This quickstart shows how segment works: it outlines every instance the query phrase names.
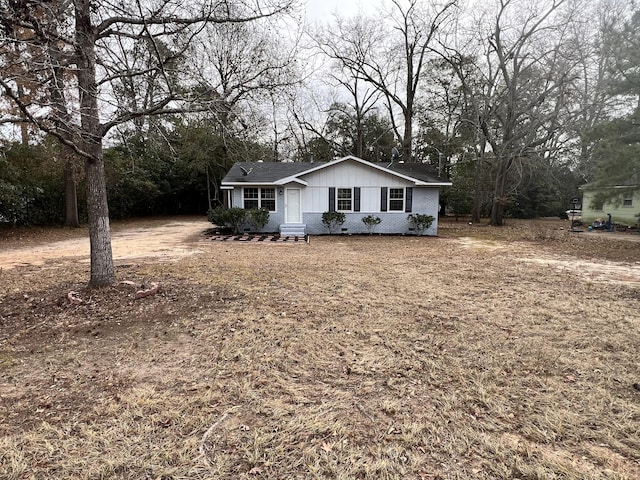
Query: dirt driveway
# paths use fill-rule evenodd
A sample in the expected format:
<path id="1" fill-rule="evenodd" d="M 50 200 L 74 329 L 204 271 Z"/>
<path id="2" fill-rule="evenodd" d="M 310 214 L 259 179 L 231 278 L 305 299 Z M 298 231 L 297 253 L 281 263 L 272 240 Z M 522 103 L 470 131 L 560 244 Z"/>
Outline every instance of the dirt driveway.
<path id="1" fill-rule="evenodd" d="M 212 225 L 202 217 L 173 217 L 112 223 L 112 247 L 116 265 L 138 258 L 176 259 L 203 251 L 206 247 L 201 243 L 204 239 L 202 235 Z M 519 258 L 523 265 L 534 263 L 542 264 L 554 269 L 572 271 L 580 277 L 593 281 L 632 285 L 640 285 L 640 270 L 638 262 L 614 262 L 591 258 L 577 258 L 555 248 L 544 250 L 532 249 L 527 242 L 515 242 L 509 238 L 499 241 L 462 236 L 450 238 L 452 224 L 444 224 L 441 229 L 443 237 L 457 243 L 464 249 L 484 250 L 504 254 L 508 253 Z M 35 235 L 35 239 L 16 238 L 0 243 L 3 247 L 0 253 L 0 269 L 10 269 L 21 266 L 37 266 L 58 260 L 75 260 L 81 263 L 89 263 L 89 239 L 85 228 L 84 232 L 76 230 L 48 230 L 46 235 Z M 638 243 L 640 236 L 585 233 L 577 237 L 583 243 L 606 242 L 612 245 L 624 240 Z M 60 235 L 73 237 L 60 239 Z"/>
<path id="2" fill-rule="evenodd" d="M 201 233 L 212 226 L 209 222 L 200 218 L 189 217 L 181 219 L 139 221 L 131 225 L 127 223 L 115 223 L 112 228 L 112 246 L 115 263 L 134 258 L 153 257 L 161 257 L 174 258 L 189 255 L 199 251 L 195 243 L 201 239 Z M 19 266 L 41 265 L 56 259 L 75 259 L 79 262 L 89 263 L 89 239 L 86 234 L 82 236 L 63 240 L 40 242 L 23 246 L 18 246 L 21 242 L 17 240 L 10 242 L 8 247 L 0 250 L 0 269 L 10 269 Z"/>

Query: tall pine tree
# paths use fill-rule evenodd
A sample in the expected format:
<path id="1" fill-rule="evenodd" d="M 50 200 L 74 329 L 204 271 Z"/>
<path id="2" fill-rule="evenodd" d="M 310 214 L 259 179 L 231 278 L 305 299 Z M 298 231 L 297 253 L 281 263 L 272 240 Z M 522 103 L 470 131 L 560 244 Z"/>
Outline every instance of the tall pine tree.
<path id="1" fill-rule="evenodd" d="M 636 10 L 622 26 L 607 33 L 605 47 L 612 59 L 611 83 L 612 93 L 624 99 L 624 107 L 617 117 L 596 127 L 591 133 L 595 146 L 593 159 L 595 164 L 593 186 L 627 186 L 627 189 L 607 189 L 602 191 L 601 199 L 620 197 L 632 190 L 640 190 L 640 10 Z"/>

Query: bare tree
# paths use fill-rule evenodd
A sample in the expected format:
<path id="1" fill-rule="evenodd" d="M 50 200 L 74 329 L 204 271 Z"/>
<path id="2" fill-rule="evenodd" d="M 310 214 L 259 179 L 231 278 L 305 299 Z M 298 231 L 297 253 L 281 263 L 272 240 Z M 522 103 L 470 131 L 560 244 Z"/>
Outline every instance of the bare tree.
<path id="1" fill-rule="evenodd" d="M 312 35 L 319 50 L 332 62 L 327 81 L 330 86 L 346 93 L 349 99 L 345 102 L 335 101 L 331 104 L 334 111 L 337 106 L 350 107 L 353 111 L 354 126 L 353 124 L 355 151 L 345 152 L 363 158 L 365 149 L 364 140 L 364 120 L 372 112 L 381 96 L 381 92 L 361 77 L 360 73 L 366 65 L 367 57 L 371 52 L 373 45 L 380 41 L 380 34 L 376 32 L 375 23 L 372 19 L 361 15 L 356 17 L 348 19 L 336 16 L 334 24 L 328 26 Z M 331 111 L 328 113 L 348 113 Z M 330 139 L 324 139 L 330 144 Z"/>
<path id="2" fill-rule="evenodd" d="M 11 40 L 2 43 L 2 56 L 5 66 L 6 77 L 14 79 L 15 93 L 23 104 L 36 103 L 47 106 L 50 110 L 52 122 L 60 132 L 70 140 L 70 131 L 64 127 L 70 119 L 65 90 L 70 77 L 65 71 L 71 52 L 70 46 L 60 41 L 60 31 L 66 27 L 57 20 L 65 15 L 65 10 L 69 7 L 68 3 L 59 0 L 49 2 L 47 8 L 36 9 L 31 15 L 39 21 L 35 25 L 35 30 L 20 22 L 13 22 L 11 18 L 3 18 L 1 22 L 4 35 Z M 52 152 L 63 165 L 65 198 L 65 225 L 75 227 L 79 226 L 76 187 L 77 156 L 62 144 Z M 29 144 L 29 123 L 20 110 L 18 105 L 12 104 L 7 113 L 15 115 L 4 120 L 19 124 L 23 144 Z M 18 12 L 35 8 L 28 1 L 15 7 Z M 42 30 L 45 24 L 48 31 Z"/>
<path id="3" fill-rule="evenodd" d="M 188 77 L 189 71 L 171 70 L 172 61 L 184 54 L 195 39 L 202 34 L 206 25 L 217 23 L 243 23 L 284 13 L 292 8 L 293 0 L 237 1 L 232 6 L 226 1 L 198 0 L 185 5 L 167 0 L 147 2 L 136 0 L 131 2 L 83 0 L 60 0 L 65 8 L 51 16 L 47 15 L 52 3 L 44 0 L 31 0 L 20 2 L 0 0 L 0 15 L 5 32 L 18 26 L 32 32 L 30 43 L 43 45 L 49 40 L 68 47 L 70 53 L 59 67 L 66 73 L 72 74 L 77 95 L 77 108 L 69 112 L 69 119 L 59 124 L 53 120 L 51 106 L 26 101 L 18 94 L 16 76 L 3 74 L 0 83 L 3 92 L 20 110 L 22 117 L 15 121 L 28 120 L 40 129 L 53 135 L 83 158 L 86 179 L 91 261 L 90 285 L 94 287 L 109 285 L 115 281 L 115 271 L 112 252 L 103 153 L 103 140 L 115 126 L 151 115 L 175 114 L 189 111 L 210 109 L 215 101 L 190 89 L 177 88 L 174 77 Z M 117 79 L 138 79 L 152 72 L 157 73 L 155 86 L 158 90 L 152 103 L 116 104 L 112 86 Z M 120 52 L 137 42 L 147 42 L 154 54 L 152 63 L 143 69 L 129 68 Z M 50 73 L 44 81 L 51 82 L 57 67 L 50 56 L 44 56 L 41 69 Z M 18 40 L 5 34 L 2 39 L 2 53 Z"/>
<path id="4" fill-rule="evenodd" d="M 593 162 L 593 144 L 588 137 L 593 128 L 600 123 L 609 120 L 618 112 L 624 109 L 624 100 L 615 95 L 612 85 L 612 71 L 615 67 L 615 56 L 611 54 L 611 47 L 608 33 L 622 27 L 629 5 L 628 0 L 599 0 L 582 6 L 580 18 L 571 25 L 571 49 L 576 65 L 576 75 L 571 86 L 572 102 L 566 114 L 572 120 L 568 124 L 567 134 L 573 142 L 575 165 L 584 180 L 590 180 L 594 169 Z"/>
<path id="5" fill-rule="evenodd" d="M 278 145 L 282 142 L 278 111 L 281 99 L 291 87 L 299 83 L 299 76 L 294 63 L 297 56 L 298 35 L 288 29 L 292 36 L 285 38 L 281 35 L 275 35 L 270 25 L 254 22 L 250 24 L 211 24 L 206 27 L 207 33 L 199 49 L 201 75 L 197 79 L 198 86 L 220 100 L 215 115 L 220 134 L 224 138 L 228 135 L 237 135 L 238 130 L 246 130 L 250 128 L 256 131 L 270 123 L 269 127 L 273 136 L 273 159 L 277 161 L 279 157 Z M 264 119 L 265 115 L 257 113 L 272 110 L 271 123 Z M 249 125 L 249 119 L 254 120 L 253 125 Z"/>
<path id="6" fill-rule="evenodd" d="M 565 53 L 568 21 L 563 15 L 554 17 L 565 0 L 553 0 L 549 3 L 528 8 L 514 0 L 500 0 L 497 14 L 494 19 L 485 59 L 488 66 L 486 99 L 491 102 L 485 118 L 481 119 L 481 130 L 493 153 L 494 188 L 490 221 L 492 225 L 502 226 L 510 176 L 523 159 L 548 154 L 547 147 L 560 130 L 560 113 L 567 99 L 567 88 L 572 78 L 572 65 L 568 63 Z"/>
<path id="7" fill-rule="evenodd" d="M 435 46 L 436 37 L 453 17 L 457 6 L 457 0 L 429 3 L 419 0 L 392 0 L 392 8 L 389 22 L 380 22 L 375 26 L 370 25 L 367 43 L 355 44 L 352 39 L 353 49 L 359 52 L 359 56 L 354 59 L 345 55 L 341 60 L 344 64 L 354 71 L 358 77 L 373 85 L 384 97 L 396 137 L 401 143 L 403 157 L 409 161 L 413 161 L 413 127 L 416 104 L 424 67 L 429 56 Z M 395 113 L 399 111 L 401 121 L 397 121 Z"/>
<path id="8" fill-rule="evenodd" d="M 496 0 L 494 13 L 486 12 L 476 27 L 475 44 L 481 46 L 481 51 L 471 50 L 466 54 L 450 49 L 445 57 L 451 62 L 464 86 L 471 115 L 468 120 L 475 123 L 478 134 L 478 161 L 476 175 L 478 180 L 486 164 L 490 166 L 493 179 L 493 193 L 490 222 L 494 225 L 502 225 L 509 194 L 517 185 L 519 172 L 524 162 L 555 153 L 564 118 L 561 114 L 569 101 L 569 87 L 574 78 L 574 62 L 567 53 L 570 45 L 567 39 L 574 9 L 560 10 L 567 0 L 551 0 L 537 4 L 519 0 Z"/>

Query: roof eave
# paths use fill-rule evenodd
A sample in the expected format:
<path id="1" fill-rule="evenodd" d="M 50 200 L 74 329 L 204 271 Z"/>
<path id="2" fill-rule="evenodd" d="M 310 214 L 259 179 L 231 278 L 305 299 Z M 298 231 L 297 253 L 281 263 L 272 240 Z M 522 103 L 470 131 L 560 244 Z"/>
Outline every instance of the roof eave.
<path id="1" fill-rule="evenodd" d="M 437 187 L 452 186 L 452 182 L 416 182 L 415 186 L 435 187 Z"/>
<path id="2" fill-rule="evenodd" d="M 638 187 L 634 185 L 618 185 L 602 186 L 598 186 L 590 184 L 586 184 L 578 187 L 579 190 L 588 190 L 590 189 L 594 190 L 615 189 L 633 189 Z"/>
<path id="3" fill-rule="evenodd" d="M 220 187 L 228 189 L 236 187 L 247 186 L 251 187 L 260 186 L 278 186 L 278 184 L 273 182 L 222 182 Z"/>
<path id="4" fill-rule="evenodd" d="M 296 183 L 300 184 L 304 186 L 308 186 L 308 183 L 301 179 L 296 176 L 290 176 L 276 181 L 276 182 L 273 183 L 279 186 L 280 186 L 284 185 L 288 183 Z"/>

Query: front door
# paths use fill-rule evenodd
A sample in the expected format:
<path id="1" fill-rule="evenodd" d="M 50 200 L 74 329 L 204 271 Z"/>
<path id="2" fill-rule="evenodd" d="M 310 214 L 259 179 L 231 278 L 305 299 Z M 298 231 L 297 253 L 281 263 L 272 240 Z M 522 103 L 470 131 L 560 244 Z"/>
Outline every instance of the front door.
<path id="1" fill-rule="evenodd" d="M 301 189 L 290 188 L 286 190 L 285 215 L 285 220 L 287 224 L 292 223 L 301 223 Z"/>

